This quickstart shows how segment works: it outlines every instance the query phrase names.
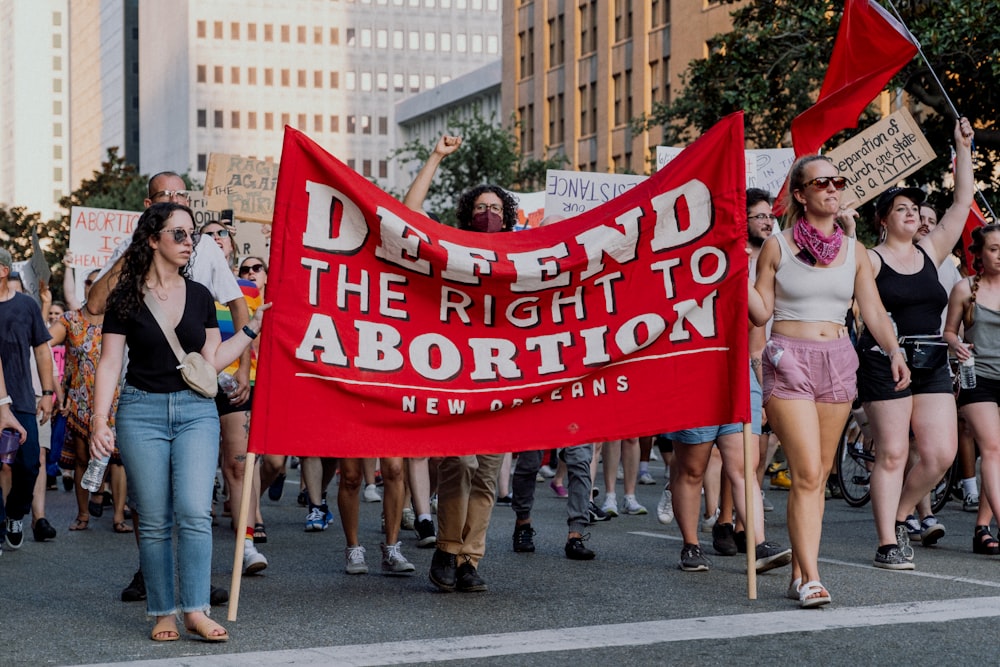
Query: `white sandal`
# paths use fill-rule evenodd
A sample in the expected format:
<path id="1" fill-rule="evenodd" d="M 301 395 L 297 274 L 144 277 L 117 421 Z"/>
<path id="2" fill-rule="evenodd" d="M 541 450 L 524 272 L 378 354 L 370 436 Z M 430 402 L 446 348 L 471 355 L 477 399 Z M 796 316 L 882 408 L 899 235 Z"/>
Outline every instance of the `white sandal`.
<path id="1" fill-rule="evenodd" d="M 831 599 L 830 594 L 819 580 L 815 580 L 802 584 L 799 588 L 800 608 L 816 608 L 830 603 Z M 809 597 L 818 593 L 825 593 L 825 595 L 820 595 L 813 597 Z"/>
<path id="2" fill-rule="evenodd" d="M 800 599 L 799 591 L 801 584 L 801 578 L 796 578 L 790 582 L 789 586 L 786 592 L 785 597 L 789 599 L 799 601 Z"/>

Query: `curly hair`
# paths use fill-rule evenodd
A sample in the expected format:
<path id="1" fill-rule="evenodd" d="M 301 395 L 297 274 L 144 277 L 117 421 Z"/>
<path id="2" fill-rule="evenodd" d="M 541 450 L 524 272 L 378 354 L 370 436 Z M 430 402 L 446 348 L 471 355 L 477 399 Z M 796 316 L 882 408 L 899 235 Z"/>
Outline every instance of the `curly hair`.
<path id="1" fill-rule="evenodd" d="M 459 229 L 470 230 L 474 211 L 475 200 L 481 195 L 487 192 L 495 193 L 501 200 L 503 205 L 503 231 L 512 231 L 517 223 L 517 210 L 518 200 L 514 195 L 500 186 L 489 184 L 484 184 L 472 188 L 464 192 L 460 197 L 457 204 L 456 216 Z"/>
<path id="2" fill-rule="evenodd" d="M 788 188 L 784 200 L 786 225 L 794 224 L 799 218 L 804 217 L 805 211 L 804 205 L 797 201 L 793 193 L 804 188 L 804 171 L 806 166 L 813 162 L 821 160 L 833 164 L 832 160 L 827 156 L 815 154 L 801 157 L 794 162 L 790 170 L 788 181 Z"/>
<path id="3" fill-rule="evenodd" d="M 193 212 L 186 206 L 171 202 L 152 204 L 141 216 L 136 224 L 131 243 L 123 256 L 123 265 L 117 281 L 108 298 L 108 309 L 113 311 L 123 319 L 132 317 L 139 311 L 144 298 L 146 276 L 152 264 L 154 252 L 148 240 L 163 229 L 167 221 L 174 212 L 180 210 L 185 212 L 193 219 Z M 181 269 L 181 275 L 189 278 L 189 264 Z"/>

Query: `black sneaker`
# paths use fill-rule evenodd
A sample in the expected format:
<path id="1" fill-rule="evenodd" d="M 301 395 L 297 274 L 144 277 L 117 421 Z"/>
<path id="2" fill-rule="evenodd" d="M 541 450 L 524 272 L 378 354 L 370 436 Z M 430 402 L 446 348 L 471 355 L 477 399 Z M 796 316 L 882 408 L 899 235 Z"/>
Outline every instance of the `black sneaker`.
<path id="1" fill-rule="evenodd" d="M 745 531 L 736 531 L 734 534 L 734 539 L 736 546 L 738 554 L 747 554 L 746 539 L 746 535 Z"/>
<path id="2" fill-rule="evenodd" d="M 141 569 L 136 571 L 129 585 L 124 588 L 121 592 L 121 600 L 124 602 L 136 602 L 146 600 L 147 594 L 143 575 Z"/>
<path id="3" fill-rule="evenodd" d="M 303 488 L 299 493 L 297 497 L 297 504 L 302 507 L 309 505 L 308 492 L 307 488 Z"/>
<path id="4" fill-rule="evenodd" d="M 507 495 L 496 498 L 496 505 L 505 506 L 511 506 L 512 502 L 512 494 L 507 494 Z"/>
<path id="5" fill-rule="evenodd" d="M 37 542 L 43 542 L 46 540 L 55 538 L 57 534 L 56 530 L 45 517 L 43 517 L 36 520 L 32 528 L 34 539 Z"/>
<path id="6" fill-rule="evenodd" d="M 228 590 L 214 586 L 210 586 L 210 604 L 214 606 L 219 606 L 227 603 L 229 599 L 229 595 Z"/>
<path id="7" fill-rule="evenodd" d="M 8 517 L 6 520 L 6 535 L 5 540 L 6 544 L 10 549 L 17 550 L 22 546 L 24 534 L 23 531 L 23 520 L 15 520 Z"/>
<path id="8" fill-rule="evenodd" d="M 433 555 L 429 575 L 430 581 L 442 591 L 451 592 L 456 589 L 456 556 L 440 549 L 436 549 Z"/>
<path id="9" fill-rule="evenodd" d="M 533 538 L 535 532 L 530 523 L 515 525 L 514 531 L 512 539 L 513 543 L 513 551 L 520 553 L 531 553 L 535 552 L 535 546 L 533 542 Z"/>
<path id="10" fill-rule="evenodd" d="M 789 564 L 792 559 L 792 548 L 782 547 L 773 542 L 766 541 L 756 546 L 755 550 L 756 558 L 756 573 L 762 573 Z"/>
<path id="11" fill-rule="evenodd" d="M 611 517 L 592 501 L 590 501 L 587 509 L 589 523 L 601 522 L 609 520 Z"/>
<path id="12" fill-rule="evenodd" d="M 456 579 L 457 577 L 457 590 L 461 592 L 486 592 L 488 588 L 485 582 L 478 573 L 476 569 L 472 564 L 470 559 L 467 556 L 464 563 L 457 568 Z"/>
<path id="13" fill-rule="evenodd" d="M 719 556 L 735 556 L 737 553 L 737 545 L 735 541 L 735 534 L 734 525 L 730 523 L 717 522 L 712 526 L 712 540 L 713 548 Z"/>
<path id="14" fill-rule="evenodd" d="M 423 519 L 415 522 L 414 530 L 418 538 L 417 546 L 421 548 L 427 548 L 435 545 L 436 539 L 434 526 L 432 521 L 428 519 Z"/>
<path id="15" fill-rule="evenodd" d="M 883 569 L 896 570 L 911 570 L 915 569 L 914 563 L 904 555 L 903 550 L 897 545 L 886 545 L 888 546 L 878 548 L 873 563 L 875 567 Z"/>
<path id="16" fill-rule="evenodd" d="M 583 544 L 585 540 L 589 539 L 589 534 L 579 537 L 573 537 L 569 538 L 565 546 L 565 553 L 567 558 L 573 560 L 593 560 L 596 556 L 595 552 L 589 549 Z"/>
<path id="17" fill-rule="evenodd" d="M 689 572 L 708 571 L 712 564 L 711 560 L 704 554 L 699 544 L 684 544 L 681 553 L 679 568 L 684 571 Z"/>
<path id="18" fill-rule="evenodd" d="M 921 541 L 923 546 L 930 547 L 936 544 L 946 533 L 944 525 L 939 522 L 934 516 L 929 516 L 920 521 L 921 529 Z"/>
<path id="19" fill-rule="evenodd" d="M 271 500 L 276 502 L 280 500 L 282 496 L 286 479 L 286 474 L 279 474 L 272 483 L 268 486 L 268 496 Z"/>

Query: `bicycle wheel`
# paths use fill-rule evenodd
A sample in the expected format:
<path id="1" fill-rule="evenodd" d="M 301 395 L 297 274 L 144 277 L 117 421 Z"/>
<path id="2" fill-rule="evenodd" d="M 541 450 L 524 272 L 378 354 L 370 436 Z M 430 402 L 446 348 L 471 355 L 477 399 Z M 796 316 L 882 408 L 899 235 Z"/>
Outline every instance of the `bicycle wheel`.
<path id="1" fill-rule="evenodd" d="M 931 492 L 931 510 L 933 514 L 937 514 L 943 508 L 950 498 L 951 492 L 958 476 L 958 462 L 956 458 L 956 462 L 949 466 L 943 477 L 935 486 Z"/>
<path id="2" fill-rule="evenodd" d="M 836 471 L 839 485 L 845 501 L 850 507 L 861 507 L 868 503 L 871 497 L 870 490 L 870 466 L 875 457 L 865 445 L 862 433 L 855 420 L 851 418 L 846 425 L 837 451 L 836 464 Z"/>

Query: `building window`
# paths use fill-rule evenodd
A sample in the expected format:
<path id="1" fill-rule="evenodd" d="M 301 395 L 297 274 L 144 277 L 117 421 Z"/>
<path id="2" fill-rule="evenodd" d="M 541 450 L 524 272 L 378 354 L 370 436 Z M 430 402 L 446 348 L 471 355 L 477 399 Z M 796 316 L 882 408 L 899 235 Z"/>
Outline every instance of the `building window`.
<path id="1" fill-rule="evenodd" d="M 520 57 L 520 78 L 525 78 L 533 76 L 534 72 L 534 42 L 533 27 L 518 34 L 518 42 Z"/>
<path id="2" fill-rule="evenodd" d="M 290 114 L 286 113 L 282 113 L 281 116 L 281 123 L 282 127 L 286 126 L 290 124 Z"/>
<path id="3" fill-rule="evenodd" d="M 356 72 L 345 72 L 345 90 L 356 90 Z"/>
<path id="4" fill-rule="evenodd" d="M 53 48 L 57 49 L 61 49 L 61 34 L 54 34 L 52 38 L 52 44 Z"/>
<path id="5" fill-rule="evenodd" d="M 651 0 L 650 7 L 651 26 L 656 27 L 664 25 L 669 23 L 670 4 L 670 0 Z"/>
<path id="6" fill-rule="evenodd" d="M 362 72 L 360 76 L 360 89 L 363 91 L 372 91 L 372 76 L 371 72 Z"/>
<path id="7" fill-rule="evenodd" d="M 339 29 L 334 27 L 330 29 L 330 45 L 339 45 Z"/>
<path id="8" fill-rule="evenodd" d="M 213 35 L 215 39 L 223 39 L 223 21 L 214 21 L 213 24 Z"/>
<path id="9" fill-rule="evenodd" d="M 436 37 L 435 33 L 431 32 L 425 32 L 424 35 L 424 50 L 429 51 L 436 51 Z"/>
<path id="10" fill-rule="evenodd" d="M 499 52 L 499 41 L 497 35 L 487 35 L 487 53 L 495 55 Z"/>
<path id="11" fill-rule="evenodd" d="M 61 79 L 53 79 L 53 92 L 58 93 L 62 93 L 62 83 Z"/>
<path id="12" fill-rule="evenodd" d="M 351 47 L 356 46 L 356 30 L 353 28 L 347 28 L 345 38 L 346 42 L 346 46 Z"/>
<path id="13" fill-rule="evenodd" d="M 388 77 L 387 73 L 380 72 L 376 74 L 376 87 L 378 91 L 384 92 L 388 90 Z"/>
<path id="14" fill-rule="evenodd" d="M 419 75 L 415 74 L 411 74 L 409 77 L 409 86 L 410 92 L 419 92 Z"/>
<path id="15" fill-rule="evenodd" d="M 240 22 L 231 22 L 230 26 L 231 38 L 233 40 L 240 40 Z"/>
<path id="16" fill-rule="evenodd" d="M 273 113 L 269 112 L 265 112 L 264 116 L 264 120 L 265 130 L 273 130 Z"/>
<path id="17" fill-rule="evenodd" d="M 58 160 L 63 158 L 63 147 L 57 144 L 53 146 L 53 158 Z"/>
<path id="18" fill-rule="evenodd" d="M 632 0 L 615 0 L 615 13 L 614 20 L 615 42 L 631 39 L 633 34 L 632 17 Z"/>
<path id="19" fill-rule="evenodd" d="M 520 141 L 522 151 L 529 152 L 534 151 L 534 104 L 530 104 L 519 109 L 520 125 Z"/>
<path id="20" fill-rule="evenodd" d="M 283 43 L 290 43 L 290 25 L 280 25 L 280 41 Z"/>
<path id="21" fill-rule="evenodd" d="M 472 52 L 477 54 L 483 52 L 483 39 L 482 35 L 477 33 L 472 35 L 471 42 L 472 48 Z M 533 29 L 528 31 L 533 35 Z"/>
<path id="22" fill-rule="evenodd" d="M 59 71 L 62 69 L 61 64 L 63 59 L 59 56 L 54 56 L 52 60 L 52 69 L 55 71 Z"/>
<path id="23" fill-rule="evenodd" d="M 563 13 L 549 20 L 548 25 L 549 35 L 548 39 L 549 49 L 549 67 L 557 67 L 564 64 L 565 52 L 564 17 Z"/>
<path id="24" fill-rule="evenodd" d="M 354 158 L 351 158 L 347 160 L 347 165 L 350 169 L 355 170 L 356 162 Z"/>
<path id="25" fill-rule="evenodd" d="M 386 49 L 388 46 L 388 31 L 384 29 L 380 29 L 376 31 L 376 47 L 380 49 Z"/>
<path id="26" fill-rule="evenodd" d="M 404 34 L 402 30 L 394 30 L 392 36 L 392 48 L 396 50 L 402 50 L 404 47 Z"/>
<path id="27" fill-rule="evenodd" d="M 313 121 L 313 131 L 319 133 L 323 131 L 323 114 L 314 114 Z"/>
<path id="28" fill-rule="evenodd" d="M 378 116 L 378 134 L 384 136 L 388 135 L 388 118 L 385 116 Z"/>
<path id="29" fill-rule="evenodd" d="M 419 32 L 413 31 L 408 32 L 408 46 L 409 50 L 419 50 L 420 41 L 419 38 Z"/>
<path id="30" fill-rule="evenodd" d="M 436 77 L 433 75 L 425 75 L 424 80 L 424 89 L 427 90 L 434 88 L 436 84 Z"/>
<path id="31" fill-rule="evenodd" d="M 370 135 L 372 131 L 371 117 L 367 115 L 361 115 L 361 122 L 362 134 Z"/>
<path id="32" fill-rule="evenodd" d="M 247 79 L 249 85 L 257 85 L 257 71 L 255 67 L 249 67 L 247 72 L 248 76 Z"/>
<path id="33" fill-rule="evenodd" d="M 203 172 L 207 170 L 207 154 L 203 153 L 199 153 L 197 156 L 197 171 Z"/>
<path id="34" fill-rule="evenodd" d="M 231 111 L 231 129 L 240 129 L 240 111 Z"/>
<path id="35" fill-rule="evenodd" d="M 614 125 L 619 126 L 623 124 L 624 100 L 623 77 L 620 73 L 613 75 L 613 92 L 614 96 L 613 115 Z"/>
<path id="36" fill-rule="evenodd" d="M 456 34 L 455 37 L 455 50 L 460 53 L 465 53 L 467 50 L 467 36 L 464 34 Z"/>
<path id="37" fill-rule="evenodd" d="M 330 88 L 335 89 L 339 88 L 339 72 L 331 71 L 330 74 Z"/>
<path id="38" fill-rule="evenodd" d="M 297 127 L 305 130 L 306 126 L 307 118 L 306 114 L 297 114 Z"/>
<path id="39" fill-rule="evenodd" d="M 216 110 L 213 112 L 214 128 L 224 128 L 223 119 L 223 110 Z"/>
<path id="40" fill-rule="evenodd" d="M 235 66 L 231 68 L 231 84 L 240 84 L 240 68 Z"/>
<path id="41" fill-rule="evenodd" d="M 452 48 L 451 37 L 452 37 L 450 33 L 441 33 L 439 41 L 440 45 L 440 51 L 445 53 L 450 52 Z"/>
<path id="42" fill-rule="evenodd" d="M 297 70 L 297 86 L 301 88 L 307 87 L 307 74 L 306 70 Z"/>
<path id="43" fill-rule="evenodd" d="M 371 168 L 372 164 L 370 159 L 362 159 L 362 175 L 366 177 L 371 177 L 372 173 L 371 172 Z"/>
<path id="44" fill-rule="evenodd" d="M 388 165 L 386 160 L 379 160 L 378 165 L 378 177 L 384 179 L 388 177 Z"/>
<path id="45" fill-rule="evenodd" d="M 197 127 L 202 128 L 207 128 L 207 109 L 197 109 Z"/>
<path id="46" fill-rule="evenodd" d="M 330 115 L 330 133 L 339 133 L 339 116 L 335 115 Z"/>
<path id="47" fill-rule="evenodd" d="M 197 83 L 206 83 L 207 75 L 206 71 L 207 67 L 204 65 L 197 65 L 196 71 L 197 73 Z"/>
<path id="48" fill-rule="evenodd" d="M 249 41 L 256 41 L 257 33 L 256 29 L 257 27 L 255 23 L 247 23 L 247 37 Z"/>
<path id="49" fill-rule="evenodd" d="M 269 68 L 265 68 L 264 72 L 264 76 L 265 86 L 273 86 L 273 69 Z"/>
<path id="50" fill-rule="evenodd" d="M 215 84 L 220 84 L 224 82 L 223 77 L 223 66 L 214 66 L 213 70 L 214 74 L 213 80 Z"/>
<path id="51" fill-rule="evenodd" d="M 264 42 L 273 42 L 273 24 L 264 24 Z"/>
<path id="52" fill-rule="evenodd" d="M 281 75 L 281 87 L 290 87 L 290 69 L 282 69 L 280 73 Z"/>
<path id="53" fill-rule="evenodd" d="M 320 70 L 315 70 L 313 78 L 313 88 L 322 88 L 323 84 L 323 72 Z"/>
<path id="54" fill-rule="evenodd" d="M 404 75 L 398 73 L 393 75 L 393 88 L 395 92 L 403 92 L 405 87 L 404 80 Z"/>
<path id="55" fill-rule="evenodd" d="M 590 0 L 590 2 L 582 4 L 579 8 L 580 44 L 580 53 L 585 54 L 590 53 L 596 50 L 597 45 L 598 4 L 597 0 Z"/>
<path id="56" fill-rule="evenodd" d="M 206 37 L 206 21 L 202 20 L 198 20 L 196 26 L 197 24 L 197 37 L 202 39 Z"/>
<path id="57" fill-rule="evenodd" d="M 257 130 L 257 112 L 250 111 L 247 115 L 247 128 L 251 130 Z"/>
<path id="58" fill-rule="evenodd" d="M 350 134 L 354 134 L 357 130 L 357 117 L 354 115 L 348 115 L 346 122 L 346 132 Z"/>
<path id="59" fill-rule="evenodd" d="M 307 40 L 306 37 L 306 26 L 302 25 L 297 26 L 297 42 L 301 44 L 305 44 Z"/>
<path id="60" fill-rule="evenodd" d="M 371 48 L 372 44 L 372 34 L 371 29 L 361 29 L 360 38 L 360 46 L 364 48 Z"/>
<path id="61" fill-rule="evenodd" d="M 313 43 L 319 45 L 317 44 L 322 44 L 323 28 L 318 26 L 313 28 Z"/>

